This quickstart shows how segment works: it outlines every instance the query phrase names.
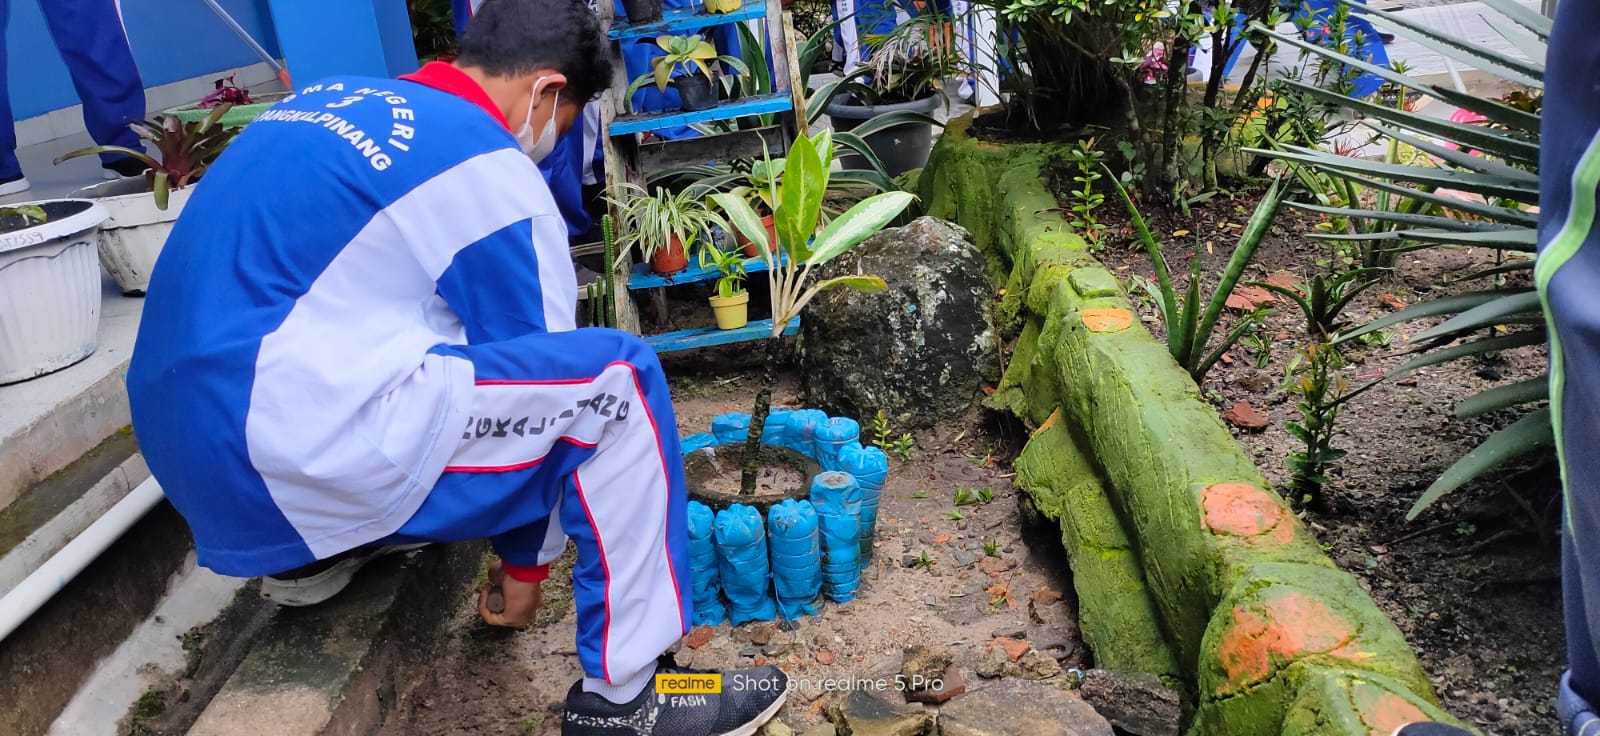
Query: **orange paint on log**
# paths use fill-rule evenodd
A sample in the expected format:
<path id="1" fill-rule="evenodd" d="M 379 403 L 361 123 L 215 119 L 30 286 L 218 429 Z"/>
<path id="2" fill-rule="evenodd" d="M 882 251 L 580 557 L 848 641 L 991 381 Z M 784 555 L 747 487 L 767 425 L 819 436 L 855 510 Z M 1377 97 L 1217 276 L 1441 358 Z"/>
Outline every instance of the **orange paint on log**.
<path id="1" fill-rule="evenodd" d="M 1030 434 L 1030 439 L 1038 436 L 1046 431 L 1060 420 L 1062 411 L 1058 406 L 1037 429 Z"/>
<path id="2" fill-rule="evenodd" d="M 1317 598 L 1300 592 L 1290 591 L 1269 600 L 1238 607 L 1231 612 L 1233 624 L 1223 635 L 1215 653 L 1226 674 L 1226 681 L 1218 690 L 1218 696 L 1228 695 L 1269 678 L 1274 670 L 1274 657 L 1279 667 L 1308 655 L 1327 654 L 1349 659 L 1354 653 L 1341 651 L 1354 637 L 1356 627 Z"/>
<path id="3" fill-rule="evenodd" d="M 1363 722 L 1368 727 L 1370 736 L 1388 736 L 1405 724 L 1431 720 L 1422 710 L 1398 695 L 1368 683 L 1358 682 L 1351 687 L 1351 699 Z"/>
<path id="4" fill-rule="evenodd" d="M 1214 532 L 1243 537 L 1255 537 L 1270 533 L 1273 540 L 1285 545 L 1294 539 L 1294 525 L 1275 498 L 1264 490 L 1249 484 L 1227 483 L 1209 486 L 1201 493 L 1206 525 Z"/>
<path id="5" fill-rule="evenodd" d="M 1125 309 L 1117 308 L 1102 308 L 1098 309 L 1087 309 L 1082 312 L 1082 319 L 1084 324 L 1090 331 L 1098 333 L 1117 332 L 1127 328 L 1133 323 L 1133 316 L 1131 312 Z"/>

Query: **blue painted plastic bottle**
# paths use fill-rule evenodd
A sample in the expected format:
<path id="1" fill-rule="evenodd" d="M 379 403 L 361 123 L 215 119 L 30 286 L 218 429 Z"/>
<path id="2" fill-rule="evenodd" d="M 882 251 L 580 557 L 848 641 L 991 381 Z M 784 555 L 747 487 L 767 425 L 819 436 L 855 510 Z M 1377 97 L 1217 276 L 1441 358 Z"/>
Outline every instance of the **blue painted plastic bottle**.
<path id="1" fill-rule="evenodd" d="M 860 431 L 859 424 L 853 419 L 838 417 L 830 419 L 815 430 L 816 461 L 827 471 L 843 470 L 839 463 L 839 452 L 852 443 L 858 443 Z"/>
<path id="2" fill-rule="evenodd" d="M 853 475 L 861 489 L 860 534 L 861 564 L 864 569 L 872 560 L 876 520 L 882 492 L 889 469 L 889 459 L 879 447 L 870 447 L 849 446 L 839 454 L 843 471 Z"/>
<path id="3" fill-rule="evenodd" d="M 768 523 L 771 552 L 772 574 L 779 613 L 787 620 L 818 613 L 813 605 L 822 589 L 819 520 L 814 508 L 809 501 L 788 499 L 773 507 L 768 513 Z"/>
<path id="4" fill-rule="evenodd" d="M 789 428 L 787 436 L 787 444 L 792 449 L 814 459 L 816 454 L 814 443 L 816 430 L 827 421 L 827 415 L 822 411 L 811 409 L 803 409 L 792 412 L 789 417 Z"/>
<path id="5" fill-rule="evenodd" d="M 790 423 L 794 410 L 783 407 L 773 407 L 763 425 L 762 444 L 786 446 L 788 442 L 788 436 Z"/>
<path id="6" fill-rule="evenodd" d="M 730 413 L 714 417 L 712 423 L 712 433 L 716 438 L 718 444 L 727 444 L 746 441 L 749 433 L 750 415 L 746 413 Z"/>
<path id="7" fill-rule="evenodd" d="M 722 587 L 729 604 L 729 617 L 734 627 L 749 621 L 771 621 L 777 613 L 770 593 L 770 578 L 767 540 L 761 516 L 756 509 L 740 504 L 734 504 L 716 514 L 715 523 L 716 548 L 719 556 Z"/>
<path id="8" fill-rule="evenodd" d="M 726 612 L 720 597 L 721 588 L 718 555 L 714 540 L 714 515 L 711 509 L 697 501 L 690 501 L 688 505 L 687 522 L 689 541 L 689 558 L 691 575 L 695 625 L 718 625 L 726 618 Z"/>
<path id="9" fill-rule="evenodd" d="M 860 580 L 860 517 L 861 505 L 860 486 L 850 474 L 835 472 L 822 472 L 814 478 L 810 498 L 818 516 L 821 534 L 823 586 L 825 595 L 831 600 L 842 603 L 853 599 Z"/>
<path id="10" fill-rule="evenodd" d="M 680 441 L 680 446 L 682 454 L 686 456 L 695 451 L 719 444 L 715 436 L 708 433 L 700 433 L 684 437 Z"/>

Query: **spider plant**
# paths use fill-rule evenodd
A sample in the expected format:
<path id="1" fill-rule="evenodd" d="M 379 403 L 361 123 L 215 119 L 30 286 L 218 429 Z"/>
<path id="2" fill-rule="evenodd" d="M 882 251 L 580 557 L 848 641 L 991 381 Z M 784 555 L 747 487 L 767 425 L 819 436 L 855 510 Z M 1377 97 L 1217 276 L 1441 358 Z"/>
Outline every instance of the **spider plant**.
<path id="1" fill-rule="evenodd" d="M 674 193 L 664 188 L 657 188 L 654 195 L 638 185 L 622 181 L 605 200 L 617 208 L 621 221 L 621 233 L 616 240 L 620 258 L 637 245 L 642 259 L 650 260 L 664 250 L 672 248 L 675 241 L 688 252 L 692 252 L 701 239 L 707 237 L 712 225 L 728 228 L 726 222 L 721 216 L 707 208 L 700 197 L 687 190 Z"/>

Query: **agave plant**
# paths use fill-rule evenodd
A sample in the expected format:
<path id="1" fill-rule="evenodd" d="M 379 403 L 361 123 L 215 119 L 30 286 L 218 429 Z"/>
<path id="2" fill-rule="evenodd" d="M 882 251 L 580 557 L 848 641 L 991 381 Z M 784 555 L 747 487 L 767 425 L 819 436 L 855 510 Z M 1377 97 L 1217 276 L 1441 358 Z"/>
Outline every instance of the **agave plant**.
<path id="1" fill-rule="evenodd" d="M 119 146 L 96 146 L 73 151 L 56 158 L 53 163 L 59 164 L 67 160 L 88 155 L 121 154 L 138 160 L 148 167 L 146 174 L 148 189 L 153 193 L 157 207 L 163 211 L 167 208 L 171 190 L 185 187 L 199 180 L 237 134 L 238 130 L 218 125 L 218 121 L 233 107 L 225 103 L 217 106 L 203 119 L 186 123 L 174 116 L 158 116 L 153 119 L 130 124 L 130 128 L 145 142 L 157 150 L 157 154 L 152 156 L 143 151 Z"/>
<path id="2" fill-rule="evenodd" d="M 1256 29 L 1280 42 L 1364 71 L 1484 118 L 1483 126 L 1424 116 L 1406 110 L 1348 98 L 1299 82 L 1290 82 L 1299 92 L 1362 115 L 1361 123 L 1383 137 L 1426 153 L 1413 163 L 1367 161 L 1297 146 L 1256 153 L 1310 166 L 1363 187 L 1406 197 L 1431 207 L 1424 209 L 1299 206 L 1329 215 L 1394 224 L 1393 229 L 1368 229 L 1363 238 L 1389 240 L 1399 252 L 1445 244 L 1492 248 L 1504 252 L 1533 253 L 1536 248 L 1538 173 L 1540 118 L 1533 105 L 1514 105 L 1419 81 L 1393 69 L 1376 66 L 1258 25 Z M 1349 340 L 1401 322 L 1440 315 L 1456 315 L 1410 339 L 1422 354 L 1387 377 L 1446 361 L 1545 342 L 1547 332 L 1539 296 L 1533 288 L 1486 290 L 1426 301 L 1341 335 L 1338 340 Z M 1453 59 L 1523 86 L 1542 91 L 1546 48 L 1552 21 L 1510 0 L 1484 0 L 1500 17 L 1484 16 L 1487 23 L 1527 57 L 1518 58 L 1365 5 L 1351 6 L 1397 33 Z M 1549 408 L 1539 408 L 1496 433 L 1450 467 L 1423 494 L 1407 514 L 1412 519 L 1448 493 L 1509 459 L 1555 443 Z M 1456 415 L 1466 417 L 1548 399 L 1547 378 L 1540 378 L 1480 393 L 1456 406 Z M 1533 259 L 1519 259 L 1474 276 L 1487 277 L 1533 268 Z M 1526 325 L 1525 329 L 1495 331 L 1484 329 Z M 1477 195 L 1470 198 L 1449 195 L 1447 191 Z"/>
<path id="3" fill-rule="evenodd" d="M 760 440 L 768 414 L 777 361 L 779 341 L 788 326 L 818 293 L 840 286 L 870 293 L 887 289 L 882 277 L 867 274 L 847 275 L 809 284 L 813 270 L 845 253 L 898 217 L 915 200 L 912 194 L 899 191 L 881 193 L 865 199 L 823 226 L 822 221 L 824 193 L 828 190 L 834 151 L 832 135 L 825 130 L 814 138 L 799 135 L 784 162 L 781 179 L 768 182 L 770 201 L 774 202 L 774 229 L 778 246 L 775 254 L 765 226 L 746 198 L 728 192 L 711 195 L 714 202 L 744 236 L 755 244 L 766 266 L 771 301 L 772 329 L 767 345 L 763 385 L 756 400 L 743 459 L 741 493 L 753 493 L 759 464 Z"/>

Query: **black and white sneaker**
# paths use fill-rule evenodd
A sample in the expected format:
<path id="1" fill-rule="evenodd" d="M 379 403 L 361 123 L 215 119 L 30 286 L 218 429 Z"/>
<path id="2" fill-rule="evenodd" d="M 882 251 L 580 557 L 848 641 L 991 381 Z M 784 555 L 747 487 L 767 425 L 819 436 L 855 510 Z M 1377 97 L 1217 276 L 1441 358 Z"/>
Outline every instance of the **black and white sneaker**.
<path id="1" fill-rule="evenodd" d="M 0 196 L 6 196 L 27 191 L 32 187 L 29 182 L 23 175 L 19 174 L 11 177 L 0 178 Z"/>
<path id="2" fill-rule="evenodd" d="M 1456 727 L 1438 723 L 1427 722 L 1410 724 L 1400 727 L 1391 736 L 1473 736 L 1472 732 Z"/>
<path id="3" fill-rule="evenodd" d="M 102 163 L 102 174 L 104 179 L 111 180 L 144 175 L 149 167 L 143 162 L 131 157 L 122 157 L 108 163 Z"/>
<path id="4" fill-rule="evenodd" d="M 721 675 L 721 692 L 703 694 L 658 694 L 656 677 L 630 704 L 614 704 L 597 694 L 584 692 L 581 681 L 574 684 L 567 697 L 561 735 L 566 736 L 750 736 L 774 716 L 783 704 L 788 693 L 788 677 L 775 667 L 767 666 L 721 673 L 669 666 L 663 661 L 656 673 L 688 677 Z"/>
<path id="5" fill-rule="evenodd" d="M 260 590 L 260 597 L 282 606 L 301 607 L 316 605 L 330 599 L 346 588 L 359 570 L 372 561 L 387 555 L 411 551 L 428 545 L 422 544 L 359 547 L 296 569 L 263 578 Z"/>

